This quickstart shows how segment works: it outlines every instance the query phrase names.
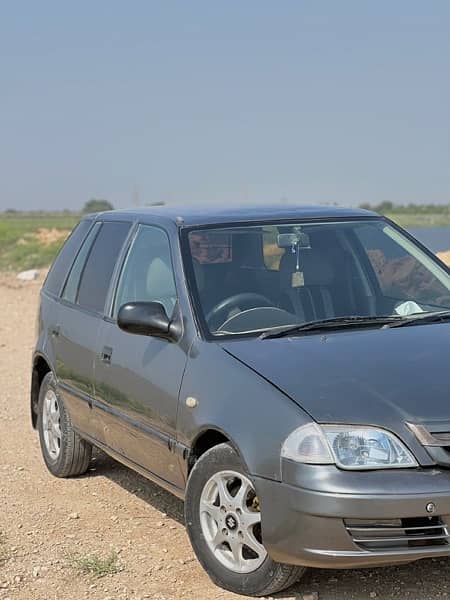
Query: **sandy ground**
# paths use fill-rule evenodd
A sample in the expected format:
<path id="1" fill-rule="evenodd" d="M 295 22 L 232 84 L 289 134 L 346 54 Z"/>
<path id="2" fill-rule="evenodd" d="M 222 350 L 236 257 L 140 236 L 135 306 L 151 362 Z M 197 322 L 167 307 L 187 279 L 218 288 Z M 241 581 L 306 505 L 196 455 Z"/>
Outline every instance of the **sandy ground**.
<path id="1" fill-rule="evenodd" d="M 40 282 L 19 283 L 11 276 L 0 276 L 0 295 L 2 310 L 0 325 L 0 599 L 66 600 L 91 599 L 189 599 L 210 600 L 239 598 L 214 586 L 195 559 L 182 523 L 182 503 L 150 482 L 101 454 L 97 454 L 89 475 L 77 479 L 61 480 L 54 478 L 47 472 L 41 459 L 37 436 L 30 427 L 29 410 L 30 361 L 34 337 L 34 324 Z M 309 571 L 301 582 L 277 598 L 332 599 L 394 598 L 431 599 L 450 596 L 450 559 L 435 559 L 401 567 L 356 571 Z M 98 579 L 80 573 L 73 565 L 73 556 L 108 555 L 112 550 L 118 553 L 118 572 Z"/>

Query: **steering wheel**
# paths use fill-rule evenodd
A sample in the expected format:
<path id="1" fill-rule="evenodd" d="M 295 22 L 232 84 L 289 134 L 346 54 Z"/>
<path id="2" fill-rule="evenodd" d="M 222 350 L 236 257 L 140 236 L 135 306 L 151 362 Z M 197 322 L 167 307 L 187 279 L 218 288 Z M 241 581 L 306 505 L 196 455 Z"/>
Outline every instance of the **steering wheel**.
<path id="1" fill-rule="evenodd" d="M 253 293 L 238 293 L 223 300 L 214 306 L 206 316 L 206 320 L 209 326 L 213 330 L 217 330 L 228 319 L 230 311 L 234 308 L 239 308 L 241 311 L 262 306 L 273 306 L 273 302 L 261 294 Z"/>

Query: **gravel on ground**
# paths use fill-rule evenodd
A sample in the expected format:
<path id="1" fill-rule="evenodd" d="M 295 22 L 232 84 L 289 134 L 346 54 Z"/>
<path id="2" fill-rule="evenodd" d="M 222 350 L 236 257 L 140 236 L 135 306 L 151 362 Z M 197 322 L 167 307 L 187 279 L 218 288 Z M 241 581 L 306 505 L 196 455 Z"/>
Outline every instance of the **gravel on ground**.
<path id="1" fill-rule="evenodd" d="M 47 600 L 108 600 L 169 599 L 230 600 L 240 597 L 215 587 L 196 561 L 183 526 L 183 508 L 181 502 L 152 483 L 101 453 L 97 453 L 88 474 L 80 478 L 64 480 L 54 478 L 47 471 L 41 458 L 37 435 L 31 428 L 29 410 L 30 366 L 34 337 L 38 295 L 43 276 L 32 282 L 18 282 L 14 276 L 0 274 L 0 296 L 2 308 L 0 329 L 0 599 Z M 285 599 L 324 600 L 379 598 L 434 599 L 450 597 L 450 559 L 432 559 L 404 566 L 355 571 L 310 570 L 299 584 L 276 597 Z M 112 569 L 106 564 L 102 578 L 80 568 L 80 564 L 98 564 L 114 555 Z"/>

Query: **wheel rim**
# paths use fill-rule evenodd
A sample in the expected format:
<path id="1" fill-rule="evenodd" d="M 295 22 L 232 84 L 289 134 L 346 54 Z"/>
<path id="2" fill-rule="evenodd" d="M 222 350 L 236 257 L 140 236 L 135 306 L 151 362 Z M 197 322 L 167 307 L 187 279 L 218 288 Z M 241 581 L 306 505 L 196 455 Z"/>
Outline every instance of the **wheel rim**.
<path id="1" fill-rule="evenodd" d="M 203 535 L 210 550 L 217 560 L 231 571 L 242 573 L 250 573 L 259 568 L 267 556 L 267 552 L 262 544 L 261 533 L 261 517 L 258 500 L 252 482 L 245 476 L 235 471 L 221 471 L 212 476 L 203 488 L 200 500 L 200 520 Z"/>
<path id="2" fill-rule="evenodd" d="M 48 453 L 53 460 L 55 460 L 59 457 L 61 446 L 60 408 L 57 396 L 53 390 L 48 390 L 43 401 L 43 410 L 42 417 L 44 442 Z"/>

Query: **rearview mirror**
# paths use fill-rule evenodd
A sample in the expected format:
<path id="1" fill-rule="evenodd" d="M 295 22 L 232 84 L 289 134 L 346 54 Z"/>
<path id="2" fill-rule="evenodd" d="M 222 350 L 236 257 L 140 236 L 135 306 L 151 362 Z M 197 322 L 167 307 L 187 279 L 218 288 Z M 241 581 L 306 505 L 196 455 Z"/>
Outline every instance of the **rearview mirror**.
<path id="1" fill-rule="evenodd" d="M 284 233 L 278 234 L 277 239 L 277 244 L 279 248 L 291 248 L 298 245 L 299 248 L 304 249 L 311 249 L 310 240 L 308 234 L 298 231 L 294 233 Z"/>
<path id="2" fill-rule="evenodd" d="M 171 322 L 163 305 L 158 302 L 130 302 L 120 307 L 117 320 L 119 328 L 126 332 L 134 334 L 152 336 L 170 340 L 174 337 L 171 331 Z"/>

